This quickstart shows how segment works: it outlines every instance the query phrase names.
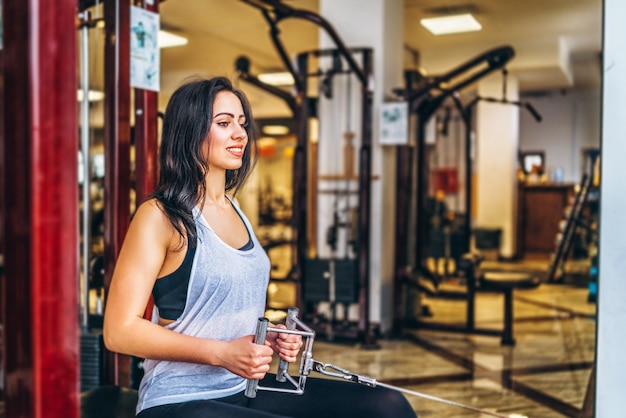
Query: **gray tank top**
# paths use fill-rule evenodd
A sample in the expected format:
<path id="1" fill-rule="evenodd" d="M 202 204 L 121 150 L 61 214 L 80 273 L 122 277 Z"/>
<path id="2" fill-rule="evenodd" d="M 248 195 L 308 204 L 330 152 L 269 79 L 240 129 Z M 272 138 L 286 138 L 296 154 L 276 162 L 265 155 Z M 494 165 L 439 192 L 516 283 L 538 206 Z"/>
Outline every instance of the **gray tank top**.
<path id="1" fill-rule="evenodd" d="M 233 205 L 241 217 L 254 243 L 251 249 L 243 250 L 230 247 L 216 235 L 197 208 L 193 211 L 198 236 L 197 247 L 191 271 L 186 304 L 183 313 L 177 320 L 165 327 L 175 332 L 202 338 L 227 341 L 255 333 L 257 319 L 264 314 L 270 269 L 269 258 L 255 236 L 248 220 L 237 207 Z M 200 364 L 146 359 L 144 363 L 144 376 L 140 385 L 137 412 L 154 406 L 200 399 L 213 399 L 232 395 L 245 389 L 246 380 L 223 368 Z"/>

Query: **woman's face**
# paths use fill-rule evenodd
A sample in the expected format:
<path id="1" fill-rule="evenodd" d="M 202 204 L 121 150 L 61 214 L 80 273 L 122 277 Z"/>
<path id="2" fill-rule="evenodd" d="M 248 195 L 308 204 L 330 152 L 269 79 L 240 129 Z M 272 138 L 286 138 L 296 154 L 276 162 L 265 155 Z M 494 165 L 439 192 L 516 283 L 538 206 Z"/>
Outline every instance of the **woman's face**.
<path id="1" fill-rule="evenodd" d="M 248 122 L 246 119 L 241 102 L 237 96 L 229 91 L 222 91 L 217 94 L 213 106 L 213 113 L 209 132 L 210 140 L 210 145 L 208 159 L 209 169 L 213 168 L 227 170 L 235 170 L 241 167 L 245 148 L 248 141 L 247 133 L 245 127 Z"/>

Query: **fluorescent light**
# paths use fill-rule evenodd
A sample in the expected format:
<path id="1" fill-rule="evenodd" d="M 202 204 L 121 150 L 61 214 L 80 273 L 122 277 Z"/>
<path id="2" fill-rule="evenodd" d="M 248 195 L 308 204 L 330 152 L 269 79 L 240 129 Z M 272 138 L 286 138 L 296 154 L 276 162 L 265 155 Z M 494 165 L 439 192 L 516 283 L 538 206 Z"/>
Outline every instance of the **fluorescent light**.
<path id="1" fill-rule="evenodd" d="M 157 41 L 159 48 L 166 48 L 170 47 L 183 46 L 188 43 L 188 39 L 182 36 L 171 33 L 164 30 L 159 30 L 158 35 Z"/>
<path id="2" fill-rule="evenodd" d="M 88 100 L 89 102 L 93 102 L 100 101 L 104 99 L 104 92 L 95 90 L 89 90 L 88 93 Z M 77 99 L 79 102 L 83 100 L 84 95 L 82 89 L 78 89 L 77 94 Z"/>
<path id="3" fill-rule="evenodd" d="M 262 132 L 267 135 L 285 135 L 289 133 L 289 129 L 287 126 L 281 125 L 266 125 L 262 127 Z"/>
<path id="4" fill-rule="evenodd" d="M 435 35 L 440 35 L 458 33 L 476 31 L 483 29 L 480 24 L 471 14 L 467 13 L 468 14 L 463 14 L 421 19 L 420 22 L 425 28 Z"/>
<path id="5" fill-rule="evenodd" d="M 269 85 L 278 86 L 290 86 L 294 84 L 294 79 L 290 72 L 275 72 L 273 73 L 265 73 L 258 75 L 258 79 L 264 83 Z"/>

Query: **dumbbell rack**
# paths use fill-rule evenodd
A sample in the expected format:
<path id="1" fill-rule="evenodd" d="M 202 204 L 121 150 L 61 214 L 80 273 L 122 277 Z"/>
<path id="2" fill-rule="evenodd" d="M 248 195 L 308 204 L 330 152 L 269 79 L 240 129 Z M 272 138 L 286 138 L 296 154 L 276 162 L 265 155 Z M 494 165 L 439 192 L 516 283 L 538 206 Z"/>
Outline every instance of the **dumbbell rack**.
<path id="1" fill-rule="evenodd" d="M 592 181 L 592 177 L 585 173 L 582 178 L 580 187 L 570 208 L 561 233 L 562 235 L 558 243 L 554 256 L 551 263 L 548 275 L 548 281 L 554 282 L 559 281 L 562 277 L 561 273 L 564 268 L 564 263 L 566 262 L 571 249 L 574 238 L 576 235 L 576 229 L 580 226 L 585 226 L 582 215 L 584 207 L 586 206 Z"/>

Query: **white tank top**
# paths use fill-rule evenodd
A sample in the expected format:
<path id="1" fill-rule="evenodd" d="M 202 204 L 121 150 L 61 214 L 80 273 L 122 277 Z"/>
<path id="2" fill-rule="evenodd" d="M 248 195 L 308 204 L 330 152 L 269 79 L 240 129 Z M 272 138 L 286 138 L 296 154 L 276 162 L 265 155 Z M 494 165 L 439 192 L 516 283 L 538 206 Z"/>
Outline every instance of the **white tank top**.
<path id="1" fill-rule="evenodd" d="M 233 204 L 244 223 L 254 244 L 251 249 L 243 250 L 233 248 L 220 239 L 208 224 L 197 207 L 193 212 L 198 236 L 197 247 L 191 271 L 186 304 L 182 315 L 174 322 L 165 327 L 175 332 L 207 339 L 228 341 L 247 335 L 254 334 L 259 317 L 263 316 L 270 270 L 269 258 L 255 236 L 248 220 L 240 210 Z M 200 399 L 213 399 L 232 395 L 245 389 L 246 380 L 223 368 L 192 363 L 151 360 L 147 358 L 144 362 L 144 376 L 140 384 L 137 411 L 160 405 Z"/>

